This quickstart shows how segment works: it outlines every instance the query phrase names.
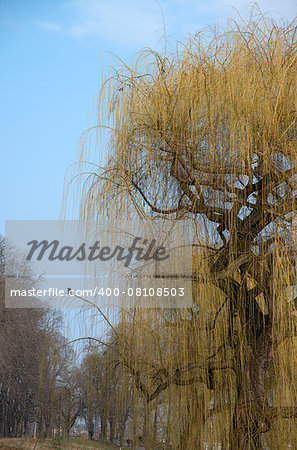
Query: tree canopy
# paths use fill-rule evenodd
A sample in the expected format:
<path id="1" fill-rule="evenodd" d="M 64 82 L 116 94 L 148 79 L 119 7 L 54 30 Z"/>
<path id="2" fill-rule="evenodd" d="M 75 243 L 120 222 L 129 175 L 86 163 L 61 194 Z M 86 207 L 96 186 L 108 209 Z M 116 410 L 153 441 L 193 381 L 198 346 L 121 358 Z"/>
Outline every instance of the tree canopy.
<path id="1" fill-rule="evenodd" d="M 294 294 L 296 285 L 297 145 L 296 111 L 297 103 L 297 63 L 296 22 L 276 24 L 272 19 L 254 11 L 249 21 L 231 22 L 223 33 L 208 30 L 178 44 L 173 54 L 162 54 L 147 49 L 139 54 L 133 67 L 123 64 L 106 82 L 100 95 L 99 126 L 109 117 L 110 138 L 107 164 L 100 169 L 96 160 L 83 185 L 81 201 L 83 217 L 94 219 L 107 210 L 127 215 L 132 209 L 146 221 L 160 216 L 167 220 L 188 219 L 199 229 L 197 241 L 193 243 L 193 308 L 179 313 L 179 319 L 172 322 L 180 334 L 180 348 L 168 342 L 173 362 L 170 371 L 162 372 L 161 384 L 172 379 L 172 370 L 208 371 L 209 376 L 203 379 L 207 389 L 198 401 L 192 388 L 192 408 L 199 410 L 212 400 L 221 405 L 220 419 L 212 438 L 207 428 L 205 414 L 201 432 L 206 433 L 204 442 L 224 442 L 234 448 L 263 448 L 263 434 L 273 448 L 282 448 L 295 438 L 289 435 L 284 418 L 294 419 L 297 415 L 296 402 L 296 319 Z M 195 434 L 189 428 L 197 426 L 198 416 L 194 412 L 183 432 L 183 444 L 174 442 L 175 448 L 195 448 Z M 162 314 L 161 321 L 168 334 L 170 320 Z M 205 339 L 196 340 L 201 330 L 205 331 Z M 202 379 L 193 377 L 192 385 L 200 383 Z M 163 362 L 147 351 L 147 357 Z M 201 359 L 201 350 L 208 355 Z"/>

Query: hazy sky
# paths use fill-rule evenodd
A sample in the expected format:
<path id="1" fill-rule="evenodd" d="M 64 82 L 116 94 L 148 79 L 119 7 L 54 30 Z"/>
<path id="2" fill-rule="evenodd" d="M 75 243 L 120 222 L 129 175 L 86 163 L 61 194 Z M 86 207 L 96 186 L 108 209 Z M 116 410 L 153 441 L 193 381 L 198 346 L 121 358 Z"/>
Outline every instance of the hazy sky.
<path id="1" fill-rule="evenodd" d="M 224 20 L 233 13 L 231 4 L 245 14 L 247 1 L 201 0 L 101 0 L 0 0 L 0 30 L 1 60 L 0 84 L 1 94 L 0 130 L 1 134 L 1 211 L 0 232 L 4 232 L 4 219 L 57 219 L 60 210 L 65 171 L 76 159 L 79 137 L 86 128 L 95 122 L 95 101 L 102 79 L 102 68 L 108 69 L 110 58 L 107 52 L 112 52 L 127 61 L 143 46 L 157 47 L 162 41 L 165 21 L 167 35 L 172 42 L 206 25 Z M 290 19 L 297 13 L 296 0 L 264 0 L 258 2 L 263 11 L 274 10 Z"/>

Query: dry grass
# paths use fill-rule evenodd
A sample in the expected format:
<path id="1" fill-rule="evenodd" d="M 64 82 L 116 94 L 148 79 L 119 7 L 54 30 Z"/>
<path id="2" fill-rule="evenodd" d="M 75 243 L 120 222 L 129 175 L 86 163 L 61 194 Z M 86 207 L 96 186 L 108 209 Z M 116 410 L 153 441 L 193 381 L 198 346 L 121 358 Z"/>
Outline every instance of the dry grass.
<path id="1" fill-rule="evenodd" d="M 92 449 L 98 449 L 105 450 L 117 447 L 110 444 L 103 444 L 96 441 L 92 441 L 84 439 L 76 438 L 69 438 L 62 441 L 60 446 L 54 447 L 52 440 L 47 440 L 43 442 L 39 442 L 34 439 L 26 438 L 27 439 L 13 438 L 0 438 L 0 448 L 5 449 L 37 450 L 46 449 L 51 449 L 55 448 L 68 450 L 69 449 L 81 450 Z"/>

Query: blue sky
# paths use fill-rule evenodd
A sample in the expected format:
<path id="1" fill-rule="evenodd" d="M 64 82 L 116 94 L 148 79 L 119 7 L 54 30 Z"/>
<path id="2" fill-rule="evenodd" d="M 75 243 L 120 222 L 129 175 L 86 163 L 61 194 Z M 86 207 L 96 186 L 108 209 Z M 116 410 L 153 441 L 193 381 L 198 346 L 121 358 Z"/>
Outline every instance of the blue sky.
<path id="1" fill-rule="evenodd" d="M 172 42 L 208 24 L 223 21 L 232 13 L 231 4 L 245 14 L 247 3 L 243 1 L 203 0 L 127 0 L 123 1 L 117 0 L 0 0 L 0 39 L 2 66 L 0 74 L 1 106 L 0 112 L 1 152 L 1 193 L 0 232 L 4 232 L 4 219 L 57 219 L 60 210 L 65 171 L 76 159 L 79 138 L 82 132 L 94 123 L 96 98 L 102 79 L 102 72 L 113 61 L 107 52 L 111 52 L 128 62 L 139 49 L 145 46 L 156 48 L 162 44 L 164 14 L 167 35 Z M 297 13 L 297 0 L 270 1 L 264 0 L 258 3 L 264 11 L 270 10 L 277 11 L 290 19 Z"/>

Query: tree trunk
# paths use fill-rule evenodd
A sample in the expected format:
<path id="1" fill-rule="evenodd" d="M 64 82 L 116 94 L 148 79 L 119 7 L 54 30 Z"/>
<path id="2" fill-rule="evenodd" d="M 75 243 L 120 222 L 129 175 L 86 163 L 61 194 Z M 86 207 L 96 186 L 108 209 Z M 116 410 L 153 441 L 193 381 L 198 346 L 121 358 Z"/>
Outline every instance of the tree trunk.
<path id="1" fill-rule="evenodd" d="M 127 409 L 120 422 L 119 427 L 119 439 L 121 448 L 123 446 L 124 438 L 126 427 L 127 419 L 128 421 L 129 410 Z"/>
<path id="2" fill-rule="evenodd" d="M 113 419 L 109 419 L 110 435 L 110 442 L 113 442 L 115 437 L 115 430 L 114 423 L 114 419 L 112 418 Z"/>
<path id="3" fill-rule="evenodd" d="M 187 402 L 187 414 L 185 422 L 184 428 L 180 436 L 179 441 L 178 448 L 182 450 L 185 449 L 194 450 L 203 448 L 203 442 L 202 438 L 203 430 L 205 422 L 205 416 L 204 399 L 202 395 L 198 403 L 198 399 L 195 395 L 193 398 L 189 398 Z M 192 403 L 195 402 L 195 404 Z"/>
<path id="4" fill-rule="evenodd" d="M 144 419 L 142 437 L 144 444 L 145 448 L 149 448 L 152 444 L 151 433 L 151 403 L 144 400 Z"/>
<path id="5" fill-rule="evenodd" d="M 107 419 L 105 415 L 101 416 L 101 438 L 102 440 L 106 440 L 107 432 Z"/>
<path id="6" fill-rule="evenodd" d="M 158 438 L 158 410 L 160 403 L 160 396 L 159 399 L 156 404 L 155 407 L 154 413 L 153 430 L 153 441 L 156 442 Z"/>
<path id="7" fill-rule="evenodd" d="M 240 364 L 236 371 L 237 385 L 237 396 L 233 418 L 233 424 L 230 439 L 232 449 L 249 450 L 257 450 L 262 448 L 261 441 L 261 434 L 267 432 L 270 428 L 269 420 L 265 417 L 264 412 L 266 404 L 264 384 L 265 374 L 272 357 L 272 343 L 271 336 L 263 335 L 259 337 L 255 346 L 249 345 L 245 351 L 244 363 Z"/>

